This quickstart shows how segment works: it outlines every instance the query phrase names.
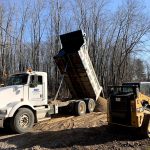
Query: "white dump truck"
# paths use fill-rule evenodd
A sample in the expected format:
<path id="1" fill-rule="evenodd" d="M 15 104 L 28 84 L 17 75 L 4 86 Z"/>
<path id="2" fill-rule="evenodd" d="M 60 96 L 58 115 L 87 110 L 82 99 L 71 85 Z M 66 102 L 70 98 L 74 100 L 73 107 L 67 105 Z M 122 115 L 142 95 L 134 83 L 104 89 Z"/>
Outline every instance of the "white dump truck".
<path id="1" fill-rule="evenodd" d="M 68 100 L 57 100 L 57 95 L 54 100 L 48 101 L 48 95 L 47 74 L 46 72 L 32 71 L 31 69 L 26 72 L 11 75 L 8 79 L 5 86 L 0 88 L 0 128 L 4 127 L 9 128 L 18 133 L 24 133 L 30 130 L 36 122 L 50 118 L 51 114 L 55 114 L 59 113 L 59 108 L 66 106 L 70 106 L 69 108 L 73 110 L 77 115 L 82 115 L 88 112 L 92 112 L 95 106 L 95 102 L 99 96 L 102 91 L 102 88 L 99 83 L 92 65 L 90 58 L 88 54 L 88 50 L 85 38 L 85 34 L 80 30 L 72 32 L 60 36 L 61 41 L 62 45 L 62 48 L 59 52 L 54 58 L 55 61 L 70 91 L 72 98 Z"/>

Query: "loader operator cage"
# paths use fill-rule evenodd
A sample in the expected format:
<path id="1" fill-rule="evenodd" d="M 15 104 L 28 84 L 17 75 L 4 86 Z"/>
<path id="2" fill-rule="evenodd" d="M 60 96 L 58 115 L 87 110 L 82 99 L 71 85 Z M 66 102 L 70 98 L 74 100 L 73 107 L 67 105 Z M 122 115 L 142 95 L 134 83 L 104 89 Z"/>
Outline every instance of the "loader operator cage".
<path id="1" fill-rule="evenodd" d="M 108 91 L 108 92 L 110 96 L 115 95 L 119 95 L 132 94 L 137 95 L 138 90 L 137 92 L 138 87 L 135 85 L 125 85 L 121 86 L 109 86 Z"/>
<path id="2" fill-rule="evenodd" d="M 139 83 L 124 83 L 121 85 L 127 85 L 130 86 L 128 85 L 134 86 L 132 85 L 137 85 L 139 88 L 140 93 L 144 94 L 145 95 L 150 96 L 150 82 L 141 82 Z"/>

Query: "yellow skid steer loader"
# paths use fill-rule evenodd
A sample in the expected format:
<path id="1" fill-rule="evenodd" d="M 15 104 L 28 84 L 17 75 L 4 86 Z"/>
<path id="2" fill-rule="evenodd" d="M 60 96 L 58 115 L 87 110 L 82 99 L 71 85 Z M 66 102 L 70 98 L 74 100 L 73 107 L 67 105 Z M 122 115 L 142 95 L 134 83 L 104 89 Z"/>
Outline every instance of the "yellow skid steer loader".
<path id="1" fill-rule="evenodd" d="M 131 127 L 139 128 L 141 132 L 145 137 L 149 137 L 150 139 L 150 82 L 142 82 L 138 83 L 123 83 L 122 86 L 109 86 L 109 92 L 108 109 L 107 116 L 108 124 L 116 124 Z"/>

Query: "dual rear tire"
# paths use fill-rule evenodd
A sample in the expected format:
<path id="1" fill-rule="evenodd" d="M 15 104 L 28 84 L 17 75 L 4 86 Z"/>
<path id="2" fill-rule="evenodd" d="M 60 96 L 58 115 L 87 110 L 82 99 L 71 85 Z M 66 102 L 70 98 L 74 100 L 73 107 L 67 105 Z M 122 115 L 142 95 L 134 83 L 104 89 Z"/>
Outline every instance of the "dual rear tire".
<path id="1" fill-rule="evenodd" d="M 76 115 L 82 116 L 83 115 L 87 112 L 88 113 L 93 112 L 95 108 L 95 101 L 93 99 L 89 99 L 84 101 L 82 100 L 81 100 L 75 103 L 75 111 Z"/>
<path id="2" fill-rule="evenodd" d="M 96 105 L 94 100 L 92 99 L 88 99 L 86 102 L 85 100 L 86 104 L 86 109 L 87 113 L 90 113 L 94 111 L 95 107 L 95 105 Z"/>

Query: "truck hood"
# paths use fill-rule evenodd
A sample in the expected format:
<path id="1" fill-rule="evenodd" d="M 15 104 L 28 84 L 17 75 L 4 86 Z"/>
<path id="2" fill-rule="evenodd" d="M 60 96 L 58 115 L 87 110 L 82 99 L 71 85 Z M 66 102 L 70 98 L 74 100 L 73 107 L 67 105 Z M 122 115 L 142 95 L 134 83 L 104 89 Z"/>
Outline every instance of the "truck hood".
<path id="1" fill-rule="evenodd" d="M 0 108 L 6 107 L 9 103 L 14 102 L 20 101 L 21 99 L 22 97 L 23 99 L 23 87 L 25 86 L 21 85 L 12 85 L 14 86 L 10 86 L 2 87 L 0 89 Z"/>

